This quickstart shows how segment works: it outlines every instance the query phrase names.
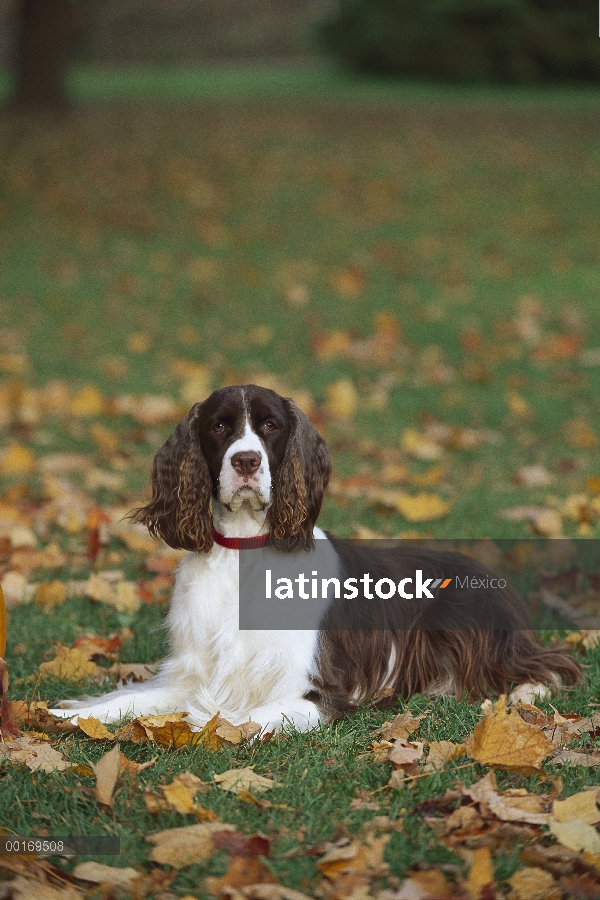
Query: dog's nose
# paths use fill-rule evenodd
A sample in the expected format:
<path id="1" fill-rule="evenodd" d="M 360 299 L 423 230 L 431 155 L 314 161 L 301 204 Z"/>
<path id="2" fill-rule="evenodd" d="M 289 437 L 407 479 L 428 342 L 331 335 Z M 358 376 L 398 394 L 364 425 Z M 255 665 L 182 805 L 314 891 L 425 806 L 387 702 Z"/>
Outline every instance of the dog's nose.
<path id="1" fill-rule="evenodd" d="M 248 478 L 255 474 L 259 468 L 261 463 L 261 454 L 255 451 L 241 451 L 234 454 L 231 458 L 231 464 L 236 472 L 246 478 Z"/>

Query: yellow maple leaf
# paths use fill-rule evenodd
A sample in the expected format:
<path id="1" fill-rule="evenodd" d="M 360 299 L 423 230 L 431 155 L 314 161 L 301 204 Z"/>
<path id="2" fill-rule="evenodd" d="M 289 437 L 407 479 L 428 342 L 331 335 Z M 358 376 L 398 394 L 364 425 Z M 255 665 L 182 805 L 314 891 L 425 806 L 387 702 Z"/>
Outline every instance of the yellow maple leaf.
<path id="1" fill-rule="evenodd" d="M 0 470 L 3 475 L 12 476 L 19 476 L 28 474 L 34 470 L 36 463 L 36 458 L 32 451 L 23 445 L 16 443 L 11 443 L 4 452 L 0 460 Z"/>
<path id="2" fill-rule="evenodd" d="M 474 759 L 482 764 L 524 774 L 533 774 L 540 771 L 541 762 L 552 753 L 553 748 L 550 741 L 537 726 L 527 724 L 515 710 L 506 710 L 506 696 L 502 695 L 491 710 L 476 726 L 473 734 L 464 741 L 465 752 Z"/>
<path id="3" fill-rule="evenodd" d="M 494 876 L 491 852 L 489 847 L 484 846 L 473 851 L 473 859 L 465 885 L 468 896 L 474 900 L 479 900 L 482 890 L 488 885 L 493 885 L 494 881 Z"/>
<path id="4" fill-rule="evenodd" d="M 43 677 L 54 677 L 75 683 L 87 680 L 96 675 L 98 668 L 95 663 L 89 660 L 86 655 L 77 648 L 68 648 L 59 644 L 56 656 L 53 660 L 40 664 L 39 669 Z"/>
<path id="5" fill-rule="evenodd" d="M 107 728 L 104 724 L 94 717 L 91 716 L 87 718 L 78 717 L 77 723 L 81 731 L 82 731 L 88 736 L 95 740 L 108 740 L 112 741 L 116 738 Z"/>
<path id="6" fill-rule="evenodd" d="M 223 744 L 217 732 L 221 719 L 218 711 L 209 722 L 198 732 L 194 734 L 193 744 L 202 746 L 211 751 L 215 751 L 221 748 Z"/>
<path id="7" fill-rule="evenodd" d="M 355 414 L 357 410 L 359 402 L 359 398 L 353 383 L 348 377 L 344 379 L 340 379 L 328 385 L 326 389 L 327 399 L 327 410 L 334 417 L 342 419 L 351 419 Z"/>
<path id="8" fill-rule="evenodd" d="M 437 495 L 421 492 L 415 495 L 400 493 L 395 494 L 393 500 L 393 504 L 396 508 L 408 521 L 415 522 L 427 521 L 437 519 L 447 515 L 450 509 L 450 504 Z"/>
<path id="9" fill-rule="evenodd" d="M 84 387 L 72 397 L 70 411 L 73 416 L 80 417 L 93 417 L 101 415 L 104 411 L 105 403 L 103 396 L 96 386 L 91 384 Z"/>
<path id="10" fill-rule="evenodd" d="M 34 597 L 34 602 L 39 605 L 47 612 L 50 612 L 66 601 L 66 585 L 57 579 L 50 582 L 42 582 L 38 584 Z"/>

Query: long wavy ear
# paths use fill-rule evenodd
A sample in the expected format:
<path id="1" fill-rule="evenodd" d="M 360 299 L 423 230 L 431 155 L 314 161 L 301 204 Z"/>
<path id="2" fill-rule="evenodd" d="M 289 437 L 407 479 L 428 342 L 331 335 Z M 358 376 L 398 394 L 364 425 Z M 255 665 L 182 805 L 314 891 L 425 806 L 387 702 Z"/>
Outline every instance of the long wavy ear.
<path id="1" fill-rule="evenodd" d="M 146 525 L 151 535 L 162 538 L 170 547 L 208 553 L 213 544 L 211 515 L 210 511 L 211 483 L 210 472 L 199 442 L 198 422 L 203 404 L 197 402 L 190 412 L 177 426 L 174 432 L 157 452 L 154 458 L 151 478 L 152 498 L 148 504 L 131 512 L 133 519 Z"/>
<path id="2" fill-rule="evenodd" d="M 317 520 L 331 471 L 331 460 L 324 440 L 304 413 L 288 398 L 283 398 L 291 425 L 291 431 L 283 461 L 276 474 L 273 500 L 268 514 L 271 542 L 278 549 L 294 550 L 301 549 L 310 550 L 314 548 L 313 528 Z"/>

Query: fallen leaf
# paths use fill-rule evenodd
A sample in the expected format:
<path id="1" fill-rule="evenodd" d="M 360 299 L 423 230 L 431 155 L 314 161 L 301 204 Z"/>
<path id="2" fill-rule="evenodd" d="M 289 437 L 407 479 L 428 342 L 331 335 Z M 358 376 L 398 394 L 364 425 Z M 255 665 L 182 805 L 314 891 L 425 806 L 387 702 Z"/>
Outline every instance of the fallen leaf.
<path id="1" fill-rule="evenodd" d="M 434 441 L 426 435 L 413 428 L 408 428 L 403 431 L 400 443 L 400 448 L 413 457 L 426 461 L 435 461 L 440 459 L 443 455 L 443 449 L 440 444 Z"/>
<path id="2" fill-rule="evenodd" d="M 7 476 L 20 476 L 29 474 L 34 471 L 36 464 L 36 458 L 33 452 L 29 448 L 17 443 L 10 443 L 0 456 L 0 474 Z"/>
<path id="3" fill-rule="evenodd" d="M 105 401 L 99 389 L 94 385 L 90 385 L 85 386 L 72 397 L 70 409 L 71 415 L 78 417 L 96 417 L 103 414 L 105 407 Z"/>
<path id="4" fill-rule="evenodd" d="M 388 833 L 377 837 L 371 836 L 364 842 L 354 841 L 345 846 L 335 847 L 325 854 L 317 864 L 319 869 L 328 879 L 336 884 L 337 894 L 342 894 L 344 880 L 348 881 L 348 887 L 356 888 L 361 882 L 367 884 L 372 878 L 384 876 L 388 870 L 388 865 L 384 860 L 385 849 L 391 837 Z"/>
<path id="5" fill-rule="evenodd" d="M 380 736 L 381 741 L 393 741 L 397 739 L 406 739 L 419 729 L 421 720 L 425 717 L 425 713 L 415 716 L 408 709 L 405 712 L 397 715 L 393 720 L 386 722 L 372 734 L 381 733 Z"/>
<path id="6" fill-rule="evenodd" d="M 120 772 L 120 754 L 119 745 L 117 744 L 112 749 L 102 756 L 98 762 L 92 766 L 96 778 L 95 793 L 96 798 L 100 804 L 112 807 L 112 797 Z"/>
<path id="7" fill-rule="evenodd" d="M 537 465 L 521 467 L 515 477 L 515 481 L 520 485 L 524 487 L 535 488 L 548 486 L 553 481 L 553 475 L 543 466 Z"/>
<path id="8" fill-rule="evenodd" d="M 115 674 L 120 681 L 125 681 L 130 680 L 136 682 L 143 682 L 148 680 L 155 675 L 158 667 L 158 663 L 150 663 L 146 664 L 140 663 L 119 663 L 116 667 Z"/>
<path id="9" fill-rule="evenodd" d="M 98 669 L 97 665 L 88 659 L 85 653 L 76 648 L 71 649 L 62 645 L 58 645 L 55 659 L 50 661 L 40 664 L 39 669 L 43 677 L 54 677 L 75 683 L 87 680 L 96 676 Z"/>
<path id="10" fill-rule="evenodd" d="M 566 646 L 575 647 L 582 647 L 587 650 L 592 649 L 597 646 L 600 641 L 600 630 L 582 630 L 580 631 L 569 634 L 565 639 Z"/>
<path id="11" fill-rule="evenodd" d="M 219 878 L 209 877 L 205 880 L 205 886 L 209 894 L 219 896 L 232 896 L 245 897 L 245 893 L 240 890 L 250 885 L 254 886 L 276 882 L 275 878 L 262 860 L 256 857 L 234 856 L 226 873 Z"/>
<path id="12" fill-rule="evenodd" d="M 206 749 L 214 752 L 223 746 L 220 737 L 216 734 L 220 723 L 224 723 L 226 720 L 222 720 L 218 711 L 209 722 L 198 732 L 196 732 L 194 739 L 194 744 L 202 746 Z"/>
<path id="13" fill-rule="evenodd" d="M 560 844 L 576 852 L 584 852 L 596 855 L 600 853 L 600 836 L 596 830 L 591 825 L 579 820 L 573 820 L 561 822 L 550 817 L 549 824 L 549 830 L 556 837 Z"/>
<path id="14" fill-rule="evenodd" d="M 141 877 L 141 873 L 130 867 L 125 867 L 121 868 L 107 865 L 103 863 L 95 861 L 87 861 L 77 865 L 72 872 L 72 876 L 77 879 L 99 884 L 118 885 L 125 887 L 132 887 L 134 881 Z"/>
<path id="15" fill-rule="evenodd" d="M 147 836 L 146 840 L 154 845 L 149 856 L 151 860 L 160 864 L 166 864 L 178 869 L 209 859 L 216 848 L 213 839 L 213 832 L 227 830 L 236 831 L 235 827 L 221 822 L 211 822 L 209 823 L 200 823 L 189 826 L 171 829 L 155 833 Z"/>
<path id="16" fill-rule="evenodd" d="M 348 378 L 342 378 L 326 386 L 326 395 L 327 399 L 326 406 L 328 413 L 332 416 L 344 420 L 351 419 L 355 414 L 358 408 L 359 402 L 359 398 L 352 380 Z"/>
<path id="17" fill-rule="evenodd" d="M 270 843 L 269 839 L 262 835 L 258 834 L 247 836 L 234 831 L 214 832 L 213 839 L 216 847 L 227 851 L 235 855 L 247 857 L 264 856 L 268 856 L 270 851 Z"/>
<path id="18" fill-rule="evenodd" d="M 219 719 L 220 723 L 215 730 L 215 734 L 224 741 L 236 745 L 243 741 L 250 740 L 261 731 L 261 727 L 258 723 L 250 721 L 236 727 L 232 725 L 224 719 Z"/>
<path id="19" fill-rule="evenodd" d="M 260 793 L 273 787 L 274 783 L 272 779 L 253 773 L 254 766 L 228 770 L 220 774 L 213 774 L 214 781 L 223 789 L 235 793 L 243 790 L 255 793 Z"/>
<path id="20" fill-rule="evenodd" d="M 208 786 L 196 776 L 189 772 L 184 772 L 176 776 L 170 784 L 162 785 L 160 789 L 167 805 L 179 813 L 195 815 L 203 821 L 217 820 L 216 815 L 195 802 L 195 795 L 206 790 Z"/>
<path id="21" fill-rule="evenodd" d="M 131 778 L 135 778 L 140 772 L 145 770 L 154 765 L 158 757 L 154 757 L 146 762 L 139 763 L 129 760 L 121 751 L 119 758 L 119 776 L 127 773 Z"/>
<path id="22" fill-rule="evenodd" d="M 401 768 L 407 766 L 411 766 L 423 757 L 424 744 L 420 742 L 409 742 L 403 739 L 397 739 L 388 755 L 388 759 L 395 768 Z"/>
<path id="23" fill-rule="evenodd" d="M 55 887 L 45 881 L 35 880 L 18 875 L 15 879 L 2 883 L 4 891 L 11 892 L 6 894 L 13 900 L 59 900 L 82 900 L 83 895 L 71 885 L 63 884 L 59 887 Z M 40 874 L 43 879 L 45 874 L 42 869 Z"/>
<path id="24" fill-rule="evenodd" d="M 494 883 L 494 875 L 491 852 L 489 847 L 485 846 L 473 850 L 473 860 L 470 866 L 469 873 L 464 885 L 468 895 L 473 900 L 480 900 L 484 888 Z"/>
<path id="25" fill-rule="evenodd" d="M 600 820 L 600 810 L 597 804 L 600 788 L 597 787 L 593 789 L 581 791 L 571 796 L 564 800 L 554 800 L 553 804 L 552 813 L 554 820 L 558 822 L 566 822 L 574 820 L 580 820 L 590 825 L 597 824 Z"/>
<path id="26" fill-rule="evenodd" d="M 600 766 L 600 757 L 596 754 L 590 754 L 576 750 L 562 749 L 554 750 L 552 761 L 558 765 L 565 765 L 571 767 L 579 766 L 590 767 Z"/>
<path id="27" fill-rule="evenodd" d="M 112 741 L 115 739 L 114 735 L 110 732 L 106 726 L 97 719 L 92 716 L 85 718 L 78 717 L 77 722 L 79 728 L 88 736 L 95 740 L 107 740 Z"/>
<path id="28" fill-rule="evenodd" d="M 412 873 L 410 877 L 404 880 L 397 892 L 382 892 L 378 895 L 381 900 L 434 900 L 445 900 L 452 897 L 454 893 L 451 886 L 440 871 L 434 869 Z"/>
<path id="29" fill-rule="evenodd" d="M 483 815 L 488 811 L 502 821 L 522 822 L 534 825 L 544 825 L 548 823 L 549 816 L 544 810 L 543 799 L 537 795 L 526 792 L 520 795 L 500 794 L 497 790 L 493 771 L 489 773 L 465 791 L 466 795 L 479 804 Z"/>
<path id="30" fill-rule="evenodd" d="M 551 873 L 537 867 L 526 867 L 516 872 L 507 880 L 511 887 L 511 891 L 508 896 L 508 900 L 560 900 L 562 892 L 559 886 L 555 881 Z"/>
<path id="31" fill-rule="evenodd" d="M 493 711 L 486 715 L 476 726 L 473 734 L 464 741 L 465 752 L 479 763 L 525 774 L 539 772 L 542 761 L 552 752 L 552 744 L 538 726 L 528 725 L 515 710 L 506 710 L 506 698 L 503 694 L 494 705 Z"/>
<path id="32" fill-rule="evenodd" d="M 146 729 L 152 740 L 162 746 L 176 749 L 188 745 L 194 745 L 198 743 L 198 733 L 193 731 L 187 722 L 179 720 L 169 720 L 160 726 Z"/>
<path id="33" fill-rule="evenodd" d="M 58 771 L 64 771 L 72 767 L 72 763 L 65 760 L 62 754 L 45 742 L 35 746 L 35 756 L 25 761 L 27 766 L 33 771 L 41 770 L 46 773 Z"/>
<path id="34" fill-rule="evenodd" d="M 451 741 L 444 740 L 440 741 L 433 741 L 429 743 L 429 750 L 426 763 L 422 771 L 439 771 L 444 768 L 447 763 L 453 759 L 455 759 L 464 753 L 464 748 L 462 744 L 457 744 Z"/>
<path id="35" fill-rule="evenodd" d="M 34 596 L 34 602 L 43 608 L 47 613 L 52 611 L 66 601 L 66 587 L 64 583 L 58 580 L 50 582 L 43 582 L 38 584 Z"/>
<path id="36" fill-rule="evenodd" d="M 148 732 L 138 720 L 134 720 L 121 727 L 113 736 L 114 739 L 118 741 L 129 741 L 138 744 L 145 744 L 148 740 Z"/>
<path id="37" fill-rule="evenodd" d="M 296 890 L 284 886 L 276 883 L 260 883 L 248 885 L 242 892 L 242 896 L 247 900 L 312 900 L 309 896 Z"/>
<path id="38" fill-rule="evenodd" d="M 450 504 L 437 495 L 421 492 L 415 495 L 396 493 L 393 498 L 393 505 L 402 515 L 406 519 L 411 522 L 417 522 L 434 520 L 446 516 L 450 510 Z"/>

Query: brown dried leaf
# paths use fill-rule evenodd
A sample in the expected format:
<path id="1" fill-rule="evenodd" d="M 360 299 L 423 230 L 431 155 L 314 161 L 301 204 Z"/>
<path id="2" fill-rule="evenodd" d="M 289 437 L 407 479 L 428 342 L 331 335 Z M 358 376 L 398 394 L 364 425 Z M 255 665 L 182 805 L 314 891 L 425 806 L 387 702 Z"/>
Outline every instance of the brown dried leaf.
<path id="1" fill-rule="evenodd" d="M 111 807 L 113 794 L 120 772 L 120 755 L 119 746 L 117 743 L 112 749 L 102 756 L 100 760 L 92 766 L 96 778 L 95 793 L 96 798 L 100 804 Z"/>
<path id="2" fill-rule="evenodd" d="M 221 822 L 207 822 L 163 831 L 147 836 L 146 840 L 154 845 L 150 855 L 151 860 L 160 864 L 166 864 L 178 869 L 209 859 L 216 848 L 212 837 L 214 832 L 228 830 L 235 831 L 235 827 Z"/>
<path id="3" fill-rule="evenodd" d="M 588 754 L 580 751 L 564 749 L 559 749 L 554 751 L 553 756 L 553 762 L 558 765 L 565 765 L 571 767 L 579 766 L 594 767 L 600 765 L 600 758 L 598 755 Z"/>
<path id="4" fill-rule="evenodd" d="M 380 731 L 380 741 L 393 741 L 399 739 L 406 739 L 420 728 L 420 721 L 425 717 L 425 713 L 415 716 L 408 709 L 405 712 L 397 715 L 393 720 L 385 722 L 381 727 L 371 734 L 378 734 Z"/>
<path id="5" fill-rule="evenodd" d="M 462 744 L 457 744 L 451 741 L 442 740 L 444 741 L 434 741 L 429 743 L 429 750 L 426 763 L 423 767 L 423 772 L 428 772 L 441 771 L 448 762 L 461 756 L 464 752 L 464 748 Z"/>
<path id="6" fill-rule="evenodd" d="M 260 793 L 273 787 L 274 783 L 272 779 L 257 774 L 253 771 L 254 766 L 246 767 L 228 770 L 220 774 L 213 775 L 215 781 L 222 789 L 235 793 L 242 791 L 249 791 L 255 793 Z"/>
<path id="7" fill-rule="evenodd" d="M 137 719 L 121 727 L 113 736 L 116 741 L 129 741 L 138 744 L 145 744 L 148 740 L 148 732 Z"/>
<path id="8" fill-rule="evenodd" d="M 522 822 L 535 825 L 546 825 L 550 817 L 544 810 L 543 798 L 525 791 L 514 794 L 505 793 L 501 794 L 497 792 L 495 779 L 493 771 L 489 773 L 465 791 L 466 795 L 479 804 L 483 815 L 488 811 L 502 821 Z"/>
<path id="9" fill-rule="evenodd" d="M 397 739 L 388 755 L 388 759 L 396 769 L 414 765 L 423 756 L 424 746 L 423 742 L 409 742 L 403 739 Z"/>
<path id="10" fill-rule="evenodd" d="M 125 887 L 133 887 L 132 883 L 136 880 L 141 877 L 141 873 L 130 867 L 118 867 L 110 866 L 100 862 L 94 861 L 87 861 L 77 865 L 72 873 L 73 877 L 79 880 L 91 882 L 96 884 L 117 885 Z"/>
<path id="11" fill-rule="evenodd" d="M 215 730 L 215 734 L 225 742 L 236 745 L 246 740 L 249 740 L 261 731 L 261 726 L 255 722 L 249 721 L 238 726 L 234 726 L 225 719 L 220 719 L 218 727 Z"/>
<path id="12" fill-rule="evenodd" d="M 155 727 L 151 729 L 151 739 L 162 746 L 177 749 L 183 746 L 197 744 L 197 733 L 193 731 L 187 722 L 178 720 L 174 721 L 168 721 L 160 727 Z"/>
<path id="13" fill-rule="evenodd" d="M 256 887 L 275 882 L 275 878 L 262 860 L 256 857 L 234 856 L 226 873 L 219 878 L 210 877 L 205 880 L 206 889 L 210 894 L 222 897 L 230 897 L 234 896 L 243 898 L 247 895 L 240 890 L 248 886 Z"/>

